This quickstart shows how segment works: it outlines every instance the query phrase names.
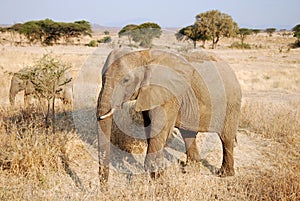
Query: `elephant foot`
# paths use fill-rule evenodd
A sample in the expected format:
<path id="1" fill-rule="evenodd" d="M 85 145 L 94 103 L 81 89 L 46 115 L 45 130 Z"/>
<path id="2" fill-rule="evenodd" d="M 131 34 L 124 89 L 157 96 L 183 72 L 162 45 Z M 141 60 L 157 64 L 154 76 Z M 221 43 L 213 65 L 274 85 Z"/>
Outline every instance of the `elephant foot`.
<path id="1" fill-rule="evenodd" d="M 104 184 L 106 184 L 108 182 L 109 168 L 105 166 L 99 165 L 99 180 L 101 185 Z"/>
<path id="2" fill-rule="evenodd" d="M 151 179 L 155 180 L 160 178 L 163 174 L 163 170 L 162 170 L 155 172 L 151 172 L 150 175 Z"/>
<path id="3" fill-rule="evenodd" d="M 232 168 L 227 168 L 223 166 L 217 171 L 217 175 L 220 177 L 224 177 L 233 176 L 235 175 L 234 169 Z"/>
<path id="4" fill-rule="evenodd" d="M 187 161 L 179 161 L 181 171 L 183 174 L 187 173 L 186 169 L 187 163 Z"/>
<path id="5" fill-rule="evenodd" d="M 164 163 L 164 160 L 161 153 L 153 153 L 155 154 L 150 154 L 146 156 L 145 162 L 144 164 L 144 168 L 146 172 L 150 173 L 151 178 L 153 179 L 157 179 L 163 175 L 164 168 L 166 167 Z"/>

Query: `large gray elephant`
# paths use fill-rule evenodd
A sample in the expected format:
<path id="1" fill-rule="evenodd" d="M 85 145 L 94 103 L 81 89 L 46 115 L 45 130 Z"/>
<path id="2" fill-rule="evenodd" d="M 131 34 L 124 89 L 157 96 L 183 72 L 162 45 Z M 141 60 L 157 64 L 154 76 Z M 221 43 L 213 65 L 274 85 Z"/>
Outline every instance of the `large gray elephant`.
<path id="1" fill-rule="evenodd" d="M 135 101 L 135 112 L 142 112 L 145 135 L 148 146 L 144 166 L 146 171 L 150 172 L 153 177 L 164 168 L 163 151 L 167 141 L 175 127 L 179 128 L 186 147 L 187 156 L 189 160 L 200 160 L 195 139 L 198 132 L 211 132 L 218 133 L 222 143 L 223 151 L 223 159 L 221 169 L 217 172 L 221 176 L 230 176 L 234 175 L 233 147 L 237 129 L 241 103 L 241 93 L 240 86 L 232 69 L 224 62 L 214 57 L 209 56 L 203 52 L 184 57 L 177 54 L 165 51 L 152 49 L 131 51 L 126 49 L 119 49 L 111 52 L 102 70 L 102 87 L 98 98 L 97 113 L 98 122 L 99 170 L 100 181 L 107 181 L 109 173 L 111 132 L 114 119 L 114 114 L 130 101 Z"/>
<path id="2" fill-rule="evenodd" d="M 24 104 L 27 105 L 30 103 L 30 100 L 34 94 L 35 90 L 34 85 L 28 80 L 20 78 L 25 74 L 26 74 L 33 69 L 31 68 L 24 68 L 13 74 L 11 81 L 9 93 L 9 100 L 12 107 L 15 103 L 15 98 L 18 93 L 22 91 L 24 91 Z M 65 104 L 70 104 L 72 101 L 72 82 L 68 83 L 62 87 L 62 89 L 57 96 L 57 98 L 60 98 L 63 102 Z M 68 79 L 71 79 L 72 77 L 70 72 L 67 72 L 63 77 L 61 82 L 63 82 Z"/>

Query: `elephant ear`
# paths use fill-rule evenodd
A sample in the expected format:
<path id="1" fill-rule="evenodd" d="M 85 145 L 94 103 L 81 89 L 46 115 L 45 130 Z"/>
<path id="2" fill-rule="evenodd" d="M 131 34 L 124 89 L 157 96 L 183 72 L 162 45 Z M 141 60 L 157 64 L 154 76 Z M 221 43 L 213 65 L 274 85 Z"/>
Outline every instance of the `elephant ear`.
<path id="1" fill-rule="evenodd" d="M 164 104 L 169 101 L 173 99 L 180 99 L 185 92 L 190 88 L 190 84 L 183 74 L 170 67 L 156 64 L 152 64 L 145 67 L 144 79 L 141 85 L 137 99 L 135 110 L 138 111 L 144 111 L 154 109 L 154 108 Z"/>

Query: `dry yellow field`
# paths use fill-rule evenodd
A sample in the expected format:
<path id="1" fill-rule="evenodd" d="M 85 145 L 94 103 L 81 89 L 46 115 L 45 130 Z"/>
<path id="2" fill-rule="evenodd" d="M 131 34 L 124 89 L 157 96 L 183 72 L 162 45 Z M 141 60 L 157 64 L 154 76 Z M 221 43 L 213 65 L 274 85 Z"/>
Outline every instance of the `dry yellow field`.
<path id="1" fill-rule="evenodd" d="M 182 173 L 180 166 L 175 163 L 167 169 L 162 177 L 154 181 L 144 174 L 133 175 L 128 181 L 128 175 L 112 170 L 108 188 L 103 189 L 99 186 L 97 160 L 89 153 L 87 148 L 76 133 L 70 114 L 72 110 L 59 113 L 58 130 L 56 134 L 46 135 L 42 125 L 43 121 L 40 110 L 32 108 L 22 110 L 22 94 L 18 95 L 17 99 L 19 106 L 13 108 L 9 106 L 8 94 L 11 76 L 7 75 L 4 71 L 15 72 L 24 67 L 32 64 L 44 54 L 51 52 L 60 59 L 71 64 L 74 81 L 91 54 L 97 50 L 100 62 L 99 71 L 90 74 L 100 73 L 106 57 L 113 47 L 127 44 L 126 39 L 118 39 L 116 34 L 112 34 L 113 44 L 102 44 L 97 48 L 82 46 L 61 46 L 43 47 L 38 45 L 34 46 L 13 46 L 9 43 L 0 43 L 0 65 L 3 69 L 0 74 L 0 200 L 300 200 L 300 49 L 291 49 L 287 46 L 296 39 L 276 34 L 271 38 L 262 33 L 255 36 L 249 36 L 245 41 L 253 46 L 251 50 L 230 49 L 228 46 L 239 39 L 221 39 L 219 46 L 216 50 L 209 49 L 207 44 L 206 51 L 214 53 L 231 65 L 237 76 L 243 92 L 242 107 L 242 112 L 234 155 L 236 175 L 234 177 L 220 178 L 212 174 L 213 168 L 220 167 L 222 155 L 219 142 L 208 151 L 206 158 L 202 163 L 191 163 L 186 166 L 186 174 Z M 179 52 L 191 51 L 192 44 L 185 42 L 177 42 L 172 31 L 164 31 L 162 37 L 154 41 L 155 48 L 168 49 Z M 200 147 L 203 140 L 200 136 L 198 140 Z"/>

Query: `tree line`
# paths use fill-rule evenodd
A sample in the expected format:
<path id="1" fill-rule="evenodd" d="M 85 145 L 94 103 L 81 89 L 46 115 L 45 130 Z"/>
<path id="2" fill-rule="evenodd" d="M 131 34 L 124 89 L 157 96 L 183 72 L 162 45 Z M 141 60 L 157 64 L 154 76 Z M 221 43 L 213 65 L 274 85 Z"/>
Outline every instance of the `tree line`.
<path id="1" fill-rule="evenodd" d="M 217 10 L 212 10 L 196 15 L 196 19 L 194 24 L 181 28 L 175 35 L 178 41 L 184 41 L 189 40 L 193 42 L 195 49 L 198 42 L 202 42 L 202 46 L 205 46 L 206 41 L 212 41 L 212 49 L 216 48 L 219 41 L 225 37 L 238 37 L 242 42 L 238 44 L 242 47 L 246 47 L 245 40 L 248 35 L 257 34 L 263 30 L 257 29 L 239 28 L 238 24 L 234 21 L 230 15 L 221 12 Z M 38 43 L 38 42 L 44 45 L 50 45 L 57 44 L 59 40 L 64 40 L 67 44 L 73 38 L 86 35 L 91 36 L 92 30 L 90 23 L 84 20 L 76 21 L 72 23 L 60 22 L 55 22 L 49 18 L 44 20 L 30 21 L 23 23 L 17 23 L 10 27 L 2 28 L 0 26 L 0 32 L 5 32 L 18 33 L 26 37 L 30 44 Z M 136 42 L 139 46 L 147 48 L 151 47 L 154 38 L 159 38 L 162 33 L 161 28 L 157 23 L 147 22 L 139 25 L 133 24 L 129 24 L 123 27 L 118 33 L 118 37 L 127 37 L 129 41 L 129 45 L 133 46 L 132 41 Z M 292 30 L 297 40 L 293 46 L 298 47 L 300 46 L 300 24 L 295 26 Z M 264 31 L 271 36 L 276 30 L 276 28 L 268 28 Z M 110 42 L 112 38 L 106 37 L 104 42 Z M 97 46 L 97 41 L 90 41 L 96 43 L 89 46 Z"/>
<path id="2" fill-rule="evenodd" d="M 91 26 L 89 22 L 84 20 L 76 21 L 72 23 L 64 22 L 56 22 L 50 19 L 44 19 L 46 20 L 27 21 L 29 22 L 15 24 L 9 27 L 1 28 L 0 31 L 3 32 L 11 32 L 12 34 L 17 33 L 26 37 L 26 38 L 30 44 L 40 43 L 44 45 L 50 45 L 57 44 L 59 40 L 64 40 L 67 44 L 71 38 L 74 38 L 87 35 L 91 36 L 92 32 Z"/>
<path id="3" fill-rule="evenodd" d="M 218 43 L 222 38 L 227 37 L 238 37 L 241 41 L 238 45 L 242 48 L 246 48 L 250 46 L 244 42 L 247 36 L 253 34 L 257 34 L 263 30 L 257 29 L 239 28 L 238 24 L 234 21 L 230 15 L 221 12 L 217 10 L 212 10 L 196 15 L 196 19 L 194 24 L 181 28 L 175 35 L 178 41 L 184 41 L 189 40 L 193 42 L 194 48 L 196 48 L 198 42 L 202 42 L 202 46 L 205 46 L 206 41 L 212 41 L 212 49 L 216 48 Z M 128 45 L 132 45 L 132 41 L 139 43 L 139 46 L 146 47 L 151 47 L 154 38 L 159 38 L 161 34 L 161 30 L 160 26 L 154 23 L 149 22 L 140 25 L 130 24 L 123 27 L 119 32 L 119 37 L 127 36 L 130 44 Z M 300 33 L 300 25 L 296 25 L 292 30 L 294 33 L 294 37 L 296 37 L 297 41 L 295 46 L 299 47 Z M 276 30 L 276 28 L 268 28 L 264 30 L 270 37 Z"/>

